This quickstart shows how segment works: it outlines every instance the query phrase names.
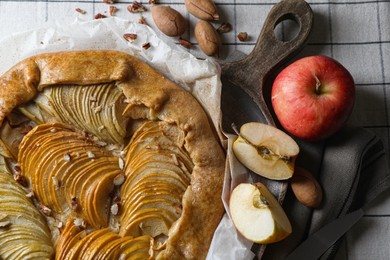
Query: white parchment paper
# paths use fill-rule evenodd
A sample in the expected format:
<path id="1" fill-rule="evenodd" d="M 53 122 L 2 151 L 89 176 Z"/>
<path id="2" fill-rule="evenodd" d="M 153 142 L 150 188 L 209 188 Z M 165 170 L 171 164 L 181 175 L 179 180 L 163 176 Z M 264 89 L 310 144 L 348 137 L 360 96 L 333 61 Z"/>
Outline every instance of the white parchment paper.
<path id="1" fill-rule="evenodd" d="M 157 36 L 149 26 L 113 17 L 88 21 L 76 20 L 72 23 L 63 23 L 49 24 L 31 31 L 16 33 L 0 41 L 0 74 L 2 74 L 16 63 L 28 57 L 42 53 L 72 50 L 108 49 L 126 52 L 139 58 L 149 64 L 193 94 L 206 110 L 221 138 L 225 138 L 220 130 L 221 113 L 220 106 L 221 86 L 219 66 L 210 59 L 200 60 L 174 44 L 169 45 Z M 231 150 L 231 144 L 236 136 L 228 136 L 227 149 L 227 163 L 223 196 L 226 213 L 215 233 L 207 259 L 217 260 L 221 259 L 253 259 L 253 254 L 250 250 L 252 243 L 242 238 L 236 231 L 229 217 L 228 203 L 231 191 L 238 183 L 248 181 L 248 174 L 243 166 L 236 162 Z M 137 38 L 132 44 L 123 38 L 124 33 L 137 33 Z M 152 46 L 145 51 L 142 45 L 148 42 Z"/>

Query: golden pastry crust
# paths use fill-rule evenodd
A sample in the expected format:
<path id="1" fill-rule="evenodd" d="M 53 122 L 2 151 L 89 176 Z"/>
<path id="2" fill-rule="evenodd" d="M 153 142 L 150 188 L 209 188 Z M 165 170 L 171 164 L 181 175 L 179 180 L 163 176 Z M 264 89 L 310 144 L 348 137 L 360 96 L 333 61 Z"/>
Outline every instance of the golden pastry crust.
<path id="1" fill-rule="evenodd" d="M 184 146 L 194 164 L 191 183 L 183 197 L 183 208 L 181 217 L 170 229 L 166 249 L 157 257 L 165 259 L 205 259 L 214 232 L 224 212 L 221 198 L 225 161 L 225 155 L 209 122 L 206 114 L 195 98 L 147 64 L 125 53 L 114 51 L 95 51 L 89 50 L 43 54 L 29 58 L 15 65 L 0 78 L 0 124 L 11 111 L 18 106 L 34 98 L 36 94 L 46 87 L 51 86 L 60 87 L 65 84 L 87 85 L 114 82 L 123 92 L 127 99 L 128 104 L 124 112 L 125 116 L 132 118 L 145 118 L 151 120 L 159 120 L 175 124 L 185 133 L 185 141 Z"/>

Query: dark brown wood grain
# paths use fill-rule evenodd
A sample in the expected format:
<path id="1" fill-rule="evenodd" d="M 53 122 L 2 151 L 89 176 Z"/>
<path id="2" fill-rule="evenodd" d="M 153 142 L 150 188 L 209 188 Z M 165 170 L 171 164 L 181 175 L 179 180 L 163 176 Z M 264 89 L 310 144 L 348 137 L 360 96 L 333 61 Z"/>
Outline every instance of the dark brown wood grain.
<path id="1" fill-rule="evenodd" d="M 239 125 L 244 122 L 253 118 L 261 120 L 261 115 L 255 116 L 243 114 L 248 112 L 253 113 L 257 106 L 263 114 L 265 119 L 268 124 L 275 125 L 270 109 L 269 85 L 265 84 L 268 76 L 294 55 L 304 46 L 311 30 L 312 24 L 313 14 L 309 4 L 302 0 L 284 0 L 275 5 L 270 11 L 263 25 L 262 29 L 255 46 L 251 53 L 243 59 L 234 62 L 221 64 L 222 70 L 223 94 L 223 110 L 224 116 L 231 117 L 228 123 L 224 125 L 224 129 L 230 127 L 228 124 L 234 121 Z M 293 20 L 299 25 L 299 33 L 292 39 L 288 41 L 284 41 L 278 38 L 275 34 L 275 27 L 281 22 L 288 19 Z M 239 93 L 243 91 L 248 94 L 253 101 L 253 103 L 248 100 Z M 240 105 L 233 105 L 238 98 L 245 99 L 239 101 Z M 242 107 L 243 106 L 255 106 L 254 108 Z"/>
<path id="2" fill-rule="evenodd" d="M 223 116 L 222 123 L 223 131 L 232 133 L 232 122 L 239 128 L 243 123 L 256 121 L 270 124 L 276 126 L 273 116 L 270 95 L 272 84 L 267 84 L 267 81 L 272 73 L 279 68 L 303 48 L 308 38 L 312 27 L 313 13 L 309 5 L 304 0 L 283 0 L 274 6 L 270 11 L 265 21 L 253 51 L 249 55 L 242 59 L 231 63 L 221 63 L 222 98 L 221 103 Z M 288 186 L 288 182 L 284 181 L 275 181 L 253 174 L 252 175 L 253 180 L 263 182 L 282 205 Z M 297 35 L 293 39 L 285 41 L 278 38 L 275 33 L 275 27 L 281 22 L 289 19 L 293 20 L 299 25 L 299 30 Z M 261 258 L 266 247 L 267 246 L 255 244 L 251 250 L 255 253 L 257 258 Z"/>

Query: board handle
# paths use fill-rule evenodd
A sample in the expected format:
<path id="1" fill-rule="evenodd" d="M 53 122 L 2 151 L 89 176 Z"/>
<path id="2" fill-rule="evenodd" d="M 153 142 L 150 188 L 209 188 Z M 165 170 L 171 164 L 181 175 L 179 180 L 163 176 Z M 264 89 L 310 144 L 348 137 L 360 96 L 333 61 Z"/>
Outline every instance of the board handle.
<path id="1" fill-rule="evenodd" d="M 306 42 L 312 27 L 313 13 L 308 3 L 303 0 L 283 0 L 274 6 L 270 11 L 265 21 L 255 46 L 251 53 L 241 60 L 223 66 L 223 76 L 227 76 L 236 85 L 240 86 L 246 93 L 250 95 L 260 108 L 269 124 L 275 125 L 274 121 L 267 104 L 270 104 L 270 100 L 265 97 L 270 91 L 269 87 L 265 83 L 270 74 L 287 61 L 303 47 Z M 298 32 L 294 38 L 286 41 L 278 38 L 275 33 L 275 29 L 278 24 L 286 20 L 293 20 L 298 24 L 299 28 Z"/>

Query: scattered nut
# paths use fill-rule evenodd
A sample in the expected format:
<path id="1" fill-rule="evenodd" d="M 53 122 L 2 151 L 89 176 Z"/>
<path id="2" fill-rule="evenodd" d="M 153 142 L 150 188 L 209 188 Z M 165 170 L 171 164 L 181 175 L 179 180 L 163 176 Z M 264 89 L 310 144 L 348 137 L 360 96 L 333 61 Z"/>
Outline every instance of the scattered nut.
<path id="1" fill-rule="evenodd" d="M 85 221 L 81 218 L 75 218 L 73 224 L 74 222 L 74 225 L 78 227 L 83 228 L 85 229 L 87 225 Z"/>
<path id="2" fill-rule="evenodd" d="M 89 151 L 87 151 L 87 154 L 88 158 L 95 158 L 95 154 L 93 152 Z"/>
<path id="3" fill-rule="evenodd" d="M 79 207 L 78 206 L 77 199 L 76 197 L 72 197 L 71 200 L 71 209 L 76 212 L 77 211 Z"/>
<path id="4" fill-rule="evenodd" d="M 217 32 L 220 33 L 226 33 L 231 31 L 232 29 L 232 25 L 230 23 L 224 22 L 226 23 L 223 23 L 217 28 Z"/>
<path id="5" fill-rule="evenodd" d="M 304 169 L 296 166 L 294 174 L 291 179 L 291 186 L 292 190 L 299 202 L 308 207 L 315 208 L 319 206 L 322 200 L 322 190 L 320 185 L 317 181 L 311 174 L 311 173 Z"/>
<path id="6" fill-rule="evenodd" d="M 124 168 L 124 160 L 121 158 L 119 158 L 118 161 L 118 165 L 121 170 L 125 169 Z"/>
<path id="7" fill-rule="evenodd" d="M 216 7 L 213 1 L 211 0 L 185 0 L 185 5 L 188 12 L 194 16 L 202 20 L 212 21 L 213 20 L 219 20 L 219 15 Z"/>
<path id="8" fill-rule="evenodd" d="M 109 12 L 110 16 L 114 16 L 117 10 L 117 7 L 115 6 L 110 6 L 109 8 Z"/>
<path id="9" fill-rule="evenodd" d="M 5 221 L 0 221 L 0 228 L 4 228 L 9 226 L 10 224 L 11 226 L 11 222 L 8 220 L 3 220 Z"/>
<path id="10" fill-rule="evenodd" d="M 211 56 L 218 55 L 220 46 L 220 39 L 218 34 L 214 27 L 209 22 L 202 20 L 201 20 L 196 23 L 194 31 L 195 37 L 201 49 L 206 55 Z"/>
<path id="11" fill-rule="evenodd" d="M 26 195 L 26 197 L 30 198 L 34 198 L 35 196 L 33 190 L 30 190 Z"/>
<path id="12" fill-rule="evenodd" d="M 21 172 L 21 168 L 19 164 L 15 164 L 13 168 L 16 173 L 20 173 Z"/>
<path id="13" fill-rule="evenodd" d="M 113 203 L 115 203 L 121 205 L 121 197 L 117 196 L 116 195 L 113 199 Z"/>
<path id="14" fill-rule="evenodd" d="M 149 0 L 148 3 L 151 4 L 157 4 L 158 2 L 158 0 Z"/>
<path id="15" fill-rule="evenodd" d="M 76 8 L 75 11 L 81 14 L 86 14 L 86 11 L 80 8 Z"/>
<path id="16" fill-rule="evenodd" d="M 60 183 L 57 177 L 56 176 L 52 176 L 52 180 L 56 191 L 57 190 L 58 190 L 60 186 Z"/>
<path id="17" fill-rule="evenodd" d="M 71 157 L 69 153 L 67 153 L 65 154 L 63 159 L 65 160 L 63 161 L 68 161 L 68 163 L 71 159 Z"/>
<path id="18" fill-rule="evenodd" d="M 135 0 L 132 4 L 127 7 L 127 10 L 132 13 L 138 13 L 146 11 L 146 8 L 140 3 L 136 1 Z"/>
<path id="19" fill-rule="evenodd" d="M 13 175 L 14 178 L 16 182 L 17 182 L 24 187 L 27 187 L 27 182 L 26 178 L 22 175 L 18 173 L 17 173 Z"/>
<path id="20" fill-rule="evenodd" d="M 243 42 L 247 41 L 248 37 L 248 36 L 247 32 L 242 32 L 238 33 L 237 37 L 239 40 L 239 41 Z"/>
<path id="21" fill-rule="evenodd" d="M 112 0 L 103 0 L 103 3 L 110 4 L 112 4 L 116 1 Z"/>
<path id="22" fill-rule="evenodd" d="M 110 209 L 112 215 L 116 216 L 116 214 L 117 216 L 119 212 L 119 208 L 118 204 L 113 204 Z"/>
<path id="23" fill-rule="evenodd" d="M 131 43 L 135 41 L 137 38 L 137 34 L 131 33 L 127 33 L 123 35 L 123 38 L 129 42 Z"/>
<path id="24" fill-rule="evenodd" d="M 125 176 L 122 172 L 120 175 L 119 173 L 116 177 L 115 175 L 113 182 L 115 186 L 119 186 L 123 184 L 125 180 Z"/>
<path id="25" fill-rule="evenodd" d="M 151 9 L 153 19 L 155 23 L 159 30 L 168 36 L 174 37 L 182 35 L 186 31 L 187 23 L 184 17 L 177 11 L 169 6 L 155 5 Z"/>
<path id="26" fill-rule="evenodd" d="M 102 19 L 108 17 L 106 15 L 99 13 L 97 14 L 96 14 L 94 18 L 97 19 Z"/>
<path id="27" fill-rule="evenodd" d="M 146 50 L 150 48 L 151 46 L 149 42 L 145 42 L 147 43 L 142 44 L 142 48 Z"/>
<path id="28" fill-rule="evenodd" d="M 191 48 L 191 44 L 188 40 L 184 39 L 181 37 L 179 38 L 179 42 L 181 45 L 182 46 L 185 48 L 189 49 Z"/>
<path id="29" fill-rule="evenodd" d="M 142 24 L 147 25 L 147 22 L 145 17 L 143 16 L 141 16 L 138 21 L 139 24 Z"/>
<path id="30" fill-rule="evenodd" d="M 62 221 L 59 221 L 57 225 L 58 230 L 59 229 L 62 229 L 63 227 L 64 226 Z"/>
<path id="31" fill-rule="evenodd" d="M 41 204 L 38 206 L 39 211 L 42 213 L 47 216 L 51 216 L 52 214 L 52 210 L 46 206 Z"/>

